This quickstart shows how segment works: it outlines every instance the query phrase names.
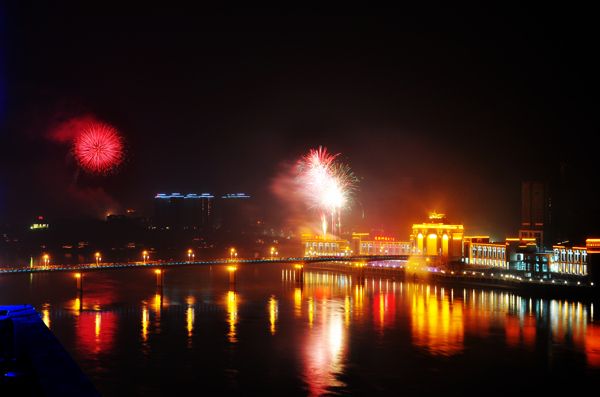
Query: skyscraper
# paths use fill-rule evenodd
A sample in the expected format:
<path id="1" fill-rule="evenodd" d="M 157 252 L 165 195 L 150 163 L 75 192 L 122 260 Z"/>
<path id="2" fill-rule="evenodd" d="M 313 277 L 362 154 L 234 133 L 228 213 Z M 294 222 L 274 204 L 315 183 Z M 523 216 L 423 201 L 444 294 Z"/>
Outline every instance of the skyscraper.
<path id="1" fill-rule="evenodd" d="M 178 193 L 174 193 L 170 195 L 160 194 L 155 195 L 155 226 L 161 228 L 177 229 L 188 228 L 207 228 L 212 227 L 212 206 L 211 199 L 214 197 L 207 193 L 201 195 L 191 194 L 184 196 Z"/>
<path id="2" fill-rule="evenodd" d="M 518 234 L 522 238 L 535 238 L 537 244 L 540 249 L 551 249 L 554 242 L 552 230 L 553 221 L 552 216 L 552 200 L 549 189 L 548 184 L 544 182 L 523 182 L 522 187 L 522 224 Z"/>
<path id="3" fill-rule="evenodd" d="M 219 228 L 225 231 L 236 232 L 250 231 L 250 226 L 254 217 L 254 209 L 251 204 L 251 197 L 243 193 L 239 193 L 237 194 L 229 194 L 222 196 L 219 202 Z"/>

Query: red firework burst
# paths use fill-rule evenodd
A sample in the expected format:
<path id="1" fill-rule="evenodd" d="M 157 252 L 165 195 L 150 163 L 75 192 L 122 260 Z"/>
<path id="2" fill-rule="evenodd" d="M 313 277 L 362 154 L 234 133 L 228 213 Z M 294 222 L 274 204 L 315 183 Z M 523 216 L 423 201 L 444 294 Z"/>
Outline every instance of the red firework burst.
<path id="1" fill-rule="evenodd" d="M 84 128 L 77 136 L 74 141 L 72 152 L 76 160 L 80 167 L 89 173 L 107 175 L 117 170 L 124 160 L 124 140 L 118 131 L 111 126 L 100 124 L 93 124 Z"/>

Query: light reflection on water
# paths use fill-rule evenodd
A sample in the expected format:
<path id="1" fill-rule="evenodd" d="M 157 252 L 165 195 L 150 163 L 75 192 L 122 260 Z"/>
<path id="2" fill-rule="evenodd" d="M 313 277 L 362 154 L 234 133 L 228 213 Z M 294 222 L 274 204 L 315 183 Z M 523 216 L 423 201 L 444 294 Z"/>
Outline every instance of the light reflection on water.
<path id="1" fill-rule="evenodd" d="M 238 311 L 237 304 L 237 299 L 235 291 L 231 290 L 227 294 L 226 300 L 227 302 L 227 309 L 229 316 L 228 320 L 229 324 L 229 331 L 228 336 L 231 343 L 237 342 L 236 335 L 237 311 Z"/>
<path id="2" fill-rule="evenodd" d="M 153 274 L 147 275 L 138 269 L 86 274 L 83 294 L 77 294 L 72 275 L 13 275 L 0 279 L 0 297 L 5 304 L 31 302 L 103 395 L 138 394 L 184 394 L 185 387 L 196 384 L 221 387 L 222 394 L 258 390 L 270 394 L 311 395 L 372 392 L 376 394 L 397 394 L 400 383 L 405 394 L 424 395 L 445 390 L 447 383 L 469 395 L 476 386 L 459 382 L 466 372 L 485 379 L 534 370 L 528 380 L 541 383 L 546 377 L 574 372 L 583 384 L 593 384 L 600 374 L 600 325 L 593 320 L 593 304 L 574 301 L 528 298 L 510 292 L 371 278 L 359 286 L 352 274 L 305 270 L 305 283 L 299 284 L 295 279 L 293 264 L 239 266 L 237 284 L 229 284 L 229 275 L 225 266 L 168 269 L 164 288 L 156 288 Z M 427 382 L 434 367 L 441 383 Z M 507 387 L 523 387 L 523 379 L 506 382 Z"/>

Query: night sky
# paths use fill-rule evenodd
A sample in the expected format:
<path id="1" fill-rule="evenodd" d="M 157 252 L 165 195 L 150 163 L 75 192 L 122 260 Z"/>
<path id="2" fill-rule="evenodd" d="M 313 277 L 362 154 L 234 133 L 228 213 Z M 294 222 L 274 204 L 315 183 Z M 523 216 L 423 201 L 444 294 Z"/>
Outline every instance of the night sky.
<path id="1" fill-rule="evenodd" d="M 496 239 L 518 235 L 522 181 L 566 179 L 578 193 L 577 210 L 591 211 L 590 230 L 596 230 L 598 185 L 597 128 L 596 62 L 597 34 L 592 9 L 577 8 L 574 3 L 537 6 L 502 2 L 497 6 L 434 6 L 385 8 L 366 3 L 332 6 L 285 3 L 285 9 L 262 6 L 209 8 L 162 5 L 72 2 L 20 1 L 0 5 L 0 221 L 25 223 L 37 218 L 100 218 L 132 208 L 153 216 L 156 193 L 245 193 L 251 195 L 263 219 L 275 227 L 295 227 L 299 219 L 317 215 L 298 204 L 290 174 L 301 155 L 322 145 L 349 165 L 360 179 L 355 208 L 343 220 L 365 231 L 382 228 L 405 239 L 413 222 L 422 221 L 432 209 L 446 214 L 450 221 L 463 222 L 469 235 L 489 234 Z M 116 175 L 96 178 L 80 172 L 69 158 L 69 143 L 58 138 L 60 130 L 90 119 L 114 125 L 128 141 L 128 162 Z"/>

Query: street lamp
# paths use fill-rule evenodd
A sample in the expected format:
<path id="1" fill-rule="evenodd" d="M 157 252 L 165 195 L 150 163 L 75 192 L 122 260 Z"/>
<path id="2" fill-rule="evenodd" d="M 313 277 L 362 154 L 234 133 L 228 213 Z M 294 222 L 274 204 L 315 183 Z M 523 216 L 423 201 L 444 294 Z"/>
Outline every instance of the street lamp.
<path id="1" fill-rule="evenodd" d="M 146 264 L 146 260 L 148 256 L 147 253 L 147 251 L 143 251 L 143 262 L 144 266 Z"/>
<path id="2" fill-rule="evenodd" d="M 49 263 L 49 257 L 46 253 L 46 255 L 44 255 L 44 266 L 47 267 L 48 267 Z"/>
<path id="3" fill-rule="evenodd" d="M 96 259 L 96 263 L 98 267 L 99 265 L 100 255 L 101 254 L 97 252 L 95 255 Z"/>
<path id="4" fill-rule="evenodd" d="M 274 249 L 272 246 L 271 251 L 271 260 L 273 260 Z"/>
<path id="5" fill-rule="evenodd" d="M 191 262 L 192 251 L 190 248 L 188 251 L 188 261 Z"/>
<path id="6" fill-rule="evenodd" d="M 233 247 L 231 250 L 230 257 L 230 261 L 233 261 L 233 254 L 235 251 L 235 250 Z M 237 254 L 236 252 L 236 256 L 237 258 Z"/>

